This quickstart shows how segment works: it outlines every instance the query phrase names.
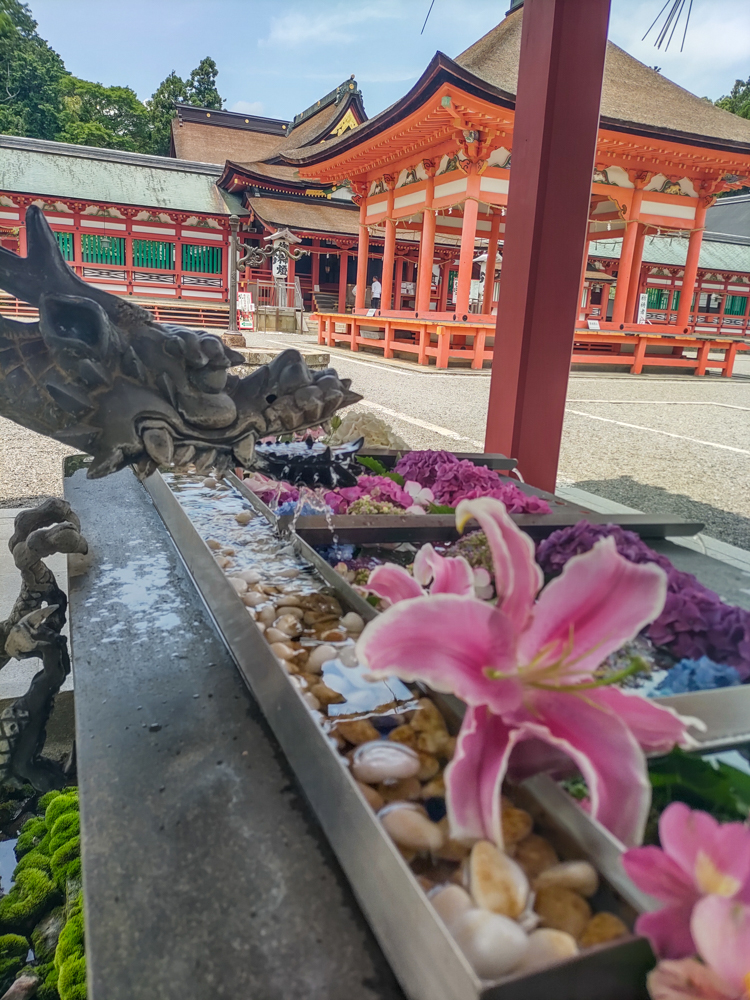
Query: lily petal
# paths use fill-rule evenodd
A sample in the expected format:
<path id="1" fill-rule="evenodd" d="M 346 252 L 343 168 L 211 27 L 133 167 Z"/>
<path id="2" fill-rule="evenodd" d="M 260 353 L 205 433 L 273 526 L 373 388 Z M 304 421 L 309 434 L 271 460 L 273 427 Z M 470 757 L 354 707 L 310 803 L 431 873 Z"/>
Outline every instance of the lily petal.
<path id="1" fill-rule="evenodd" d="M 662 962 L 647 976 L 647 989 L 652 1000 L 737 1000 L 736 993 L 711 970 L 694 958 L 681 959 L 683 960 Z"/>
<path id="2" fill-rule="evenodd" d="M 636 933 L 647 938 L 657 956 L 669 959 L 679 959 L 694 955 L 696 950 L 691 933 L 690 925 L 693 908 L 698 897 L 695 897 L 688 902 L 663 908 L 657 911 L 639 915 L 635 925 Z"/>
<path id="3" fill-rule="evenodd" d="M 536 729 L 540 739 L 560 748 L 575 762 L 587 782 L 591 803 L 591 814 L 627 846 L 635 846 L 642 841 L 651 800 L 651 790 L 645 758 L 635 738 L 623 721 L 604 704 L 596 701 L 597 691 L 588 691 L 582 696 L 537 690 L 532 695 L 528 709 L 518 711 L 506 721 L 524 725 L 528 731 Z"/>
<path id="4" fill-rule="evenodd" d="M 456 523 L 460 532 L 473 517 L 485 533 L 493 559 L 498 605 L 511 620 L 519 631 L 525 627 L 532 609 L 535 597 L 543 582 L 542 572 L 534 558 L 534 544 L 530 537 L 519 529 L 508 514 L 501 501 L 486 497 L 473 500 L 461 500 L 456 509 Z"/>
<path id="5" fill-rule="evenodd" d="M 604 687 L 596 691 L 596 702 L 605 704 L 626 723 L 645 753 L 668 753 L 677 745 L 683 747 L 693 746 L 695 742 L 687 733 L 687 725 L 693 725 L 705 729 L 705 725 L 699 720 L 689 717 L 682 717 L 673 709 L 658 705 L 636 693 L 629 694 L 614 687 Z"/>
<path id="6" fill-rule="evenodd" d="M 464 557 L 446 558 L 437 553 L 431 544 L 427 543 L 421 547 L 414 560 L 413 569 L 415 579 L 425 588 L 432 581 L 430 593 L 452 593 L 466 596 L 474 594 L 474 581 L 472 568 Z"/>
<path id="7" fill-rule="evenodd" d="M 522 731 L 508 727 L 499 716 L 489 712 L 486 706 L 467 708 L 460 731 L 453 760 L 445 770 L 446 802 L 451 836 L 457 840 L 471 842 L 482 839 L 494 841 L 501 850 L 503 843 L 501 816 L 501 789 L 510 754 Z"/>
<path id="8" fill-rule="evenodd" d="M 613 537 L 599 540 L 589 552 L 570 558 L 561 575 L 550 582 L 541 593 L 530 625 L 519 641 L 519 650 L 523 662 L 531 663 L 544 650 L 540 668 L 563 657 L 570 664 L 566 678 L 589 677 L 608 655 L 618 649 L 661 613 L 666 596 L 667 579 L 665 572 L 654 564 L 633 564 L 618 554 Z"/>
<path id="9" fill-rule="evenodd" d="M 712 970 L 741 996 L 747 996 L 750 986 L 750 906 L 717 896 L 707 896 L 696 905 L 691 922 L 692 933 L 699 954 Z"/>
<path id="10" fill-rule="evenodd" d="M 632 848 L 623 854 L 622 861 L 625 872 L 638 888 L 659 900 L 672 905 L 688 903 L 688 921 L 692 906 L 698 897 L 693 878 L 672 858 L 660 848 L 655 846 Z"/>
<path id="11" fill-rule="evenodd" d="M 444 594 L 399 602 L 367 625 L 356 646 L 359 661 L 378 679 L 396 675 L 406 681 L 422 680 L 438 691 L 451 692 L 470 705 L 487 705 L 498 713 L 514 709 L 520 704 L 521 686 L 517 678 L 514 629 L 506 616 L 491 606 L 473 598 Z M 489 667 L 507 676 L 496 679 L 487 676 Z"/>
<path id="12" fill-rule="evenodd" d="M 367 589 L 388 600 L 393 604 L 412 598 L 424 596 L 424 591 L 417 581 L 403 567 L 388 563 L 376 567 L 370 575 L 367 585 Z"/>

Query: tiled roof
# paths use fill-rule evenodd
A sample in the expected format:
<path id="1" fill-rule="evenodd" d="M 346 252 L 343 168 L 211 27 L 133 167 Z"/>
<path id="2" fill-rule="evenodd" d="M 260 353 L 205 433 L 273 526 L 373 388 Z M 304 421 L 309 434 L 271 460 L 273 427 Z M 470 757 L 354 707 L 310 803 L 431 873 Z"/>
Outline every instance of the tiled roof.
<path id="1" fill-rule="evenodd" d="M 701 269 L 712 271 L 727 271 L 737 273 L 750 273 L 750 245 L 735 244 L 716 241 L 704 238 L 702 242 L 699 265 Z M 670 237 L 647 237 L 644 244 L 643 259 L 646 263 L 670 266 L 685 266 L 688 238 Z M 621 240 L 591 241 L 588 257 L 611 258 L 619 258 L 622 244 Z"/>

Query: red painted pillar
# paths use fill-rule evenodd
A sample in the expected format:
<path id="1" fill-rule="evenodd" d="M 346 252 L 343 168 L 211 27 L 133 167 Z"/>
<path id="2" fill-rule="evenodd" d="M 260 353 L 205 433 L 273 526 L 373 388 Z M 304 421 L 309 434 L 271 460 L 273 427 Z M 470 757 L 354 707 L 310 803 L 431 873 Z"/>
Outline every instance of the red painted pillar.
<path id="1" fill-rule="evenodd" d="M 312 292 L 319 290 L 320 278 L 320 239 L 313 239 L 311 251 L 311 270 Z"/>
<path id="2" fill-rule="evenodd" d="M 552 491 L 555 486 L 576 317 L 596 144 L 610 0 L 526 0 L 524 7 L 511 174 L 487 428 L 486 450 L 515 457 L 527 482 Z"/>
<path id="3" fill-rule="evenodd" d="M 381 299 L 380 310 L 390 310 L 391 306 L 393 287 L 393 279 L 396 239 L 396 225 L 393 216 L 395 177 L 386 174 L 386 181 L 388 185 L 387 206 L 387 217 L 385 221 L 385 232 L 381 280 Z"/>
<path id="4" fill-rule="evenodd" d="M 339 286 L 338 311 L 342 314 L 346 312 L 346 299 L 347 285 L 348 265 L 349 253 L 343 250 L 339 253 Z"/>
<path id="5" fill-rule="evenodd" d="M 683 275 L 681 291 L 676 320 L 676 326 L 682 330 L 689 325 L 693 295 L 696 288 L 696 281 L 707 207 L 713 200 L 700 197 L 696 208 L 695 227 L 690 234 L 686 262 Z M 696 314 L 698 305 L 696 301 Z"/>
<path id="6" fill-rule="evenodd" d="M 367 274 L 369 250 L 369 231 L 366 224 L 367 201 L 363 195 L 360 205 L 359 220 L 359 230 L 357 256 L 357 272 L 356 287 L 355 310 L 365 310 L 365 296 L 367 284 Z"/>
<path id="7" fill-rule="evenodd" d="M 397 311 L 401 310 L 402 304 L 402 288 L 404 261 L 403 257 L 399 257 L 396 261 L 395 275 L 394 296 L 393 309 Z"/>
<path id="8" fill-rule="evenodd" d="M 491 227 L 488 245 L 485 275 L 485 281 L 482 312 L 487 315 L 491 315 L 494 292 L 495 276 L 501 216 L 499 210 L 495 210 L 491 219 Z"/>
<path id="9" fill-rule="evenodd" d="M 627 316 L 627 303 L 631 276 L 633 268 L 639 226 L 638 221 L 643 194 L 643 190 L 639 188 L 634 191 L 625 231 L 623 238 L 619 263 L 613 308 L 612 322 L 619 325 L 625 323 Z"/>
<path id="10" fill-rule="evenodd" d="M 294 259 L 289 259 L 288 264 L 287 283 L 287 307 L 294 307 L 296 303 L 295 288 L 295 271 L 296 267 Z"/>
<path id="11" fill-rule="evenodd" d="M 477 171 L 473 168 L 467 179 L 467 193 L 463 208 L 463 217 L 462 234 L 459 258 L 459 265 L 455 311 L 457 319 L 466 319 L 469 311 L 470 293 L 479 202 L 479 189 L 480 179 Z"/>
<path id="12" fill-rule="evenodd" d="M 419 252 L 419 258 L 415 304 L 416 311 L 420 314 L 429 312 L 431 295 L 432 272 L 436 226 L 436 213 L 432 208 L 434 192 L 434 168 L 430 168 L 425 194 L 422 229 Z"/>
<path id="13" fill-rule="evenodd" d="M 637 308 L 642 276 L 641 272 L 646 230 L 645 225 L 638 223 L 632 261 L 625 313 L 625 323 L 637 322 Z"/>

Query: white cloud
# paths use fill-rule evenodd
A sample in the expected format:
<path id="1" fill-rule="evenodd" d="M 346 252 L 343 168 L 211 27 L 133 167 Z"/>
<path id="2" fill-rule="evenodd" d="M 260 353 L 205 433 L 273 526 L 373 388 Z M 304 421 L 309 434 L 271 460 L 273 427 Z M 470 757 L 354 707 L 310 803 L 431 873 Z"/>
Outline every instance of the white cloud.
<path id="1" fill-rule="evenodd" d="M 268 36 L 257 41 L 260 47 L 272 46 L 293 47 L 303 45 L 307 47 L 316 46 L 350 44 L 363 40 L 365 25 L 369 22 L 403 18 L 405 10 L 399 5 L 385 0 L 385 2 L 360 4 L 355 10 L 343 5 L 331 6 L 327 4 L 311 12 L 307 4 L 272 19 Z"/>
<path id="2" fill-rule="evenodd" d="M 263 111 L 264 106 L 262 102 L 258 101 L 251 102 L 240 100 L 234 103 L 229 110 L 235 112 L 251 115 L 261 115 Z"/>

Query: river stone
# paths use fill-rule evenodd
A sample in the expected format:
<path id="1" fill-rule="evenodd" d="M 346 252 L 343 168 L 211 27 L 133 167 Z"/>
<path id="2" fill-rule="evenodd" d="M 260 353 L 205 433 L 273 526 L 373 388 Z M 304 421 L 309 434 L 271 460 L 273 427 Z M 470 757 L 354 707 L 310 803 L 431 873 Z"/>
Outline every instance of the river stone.
<path id="1" fill-rule="evenodd" d="M 479 841 L 473 846 L 469 860 L 469 888 L 476 905 L 483 909 L 515 919 L 523 912 L 529 893 L 529 883 L 525 874 L 518 864 L 489 841 Z"/>
<path id="2" fill-rule="evenodd" d="M 529 935 L 527 951 L 516 971 L 531 972 L 571 957 L 577 955 L 579 950 L 575 939 L 566 932 L 549 928 L 542 928 L 534 931 Z"/>
<path id="3" fill-rule="evenodd" d="M 538 890 L 545 887 L 556 886 L 570 889 L 586 897 L 591 897 L 597 892 L 599 885 L 599 877 L 595 868 L 588 862 L 584 860 L 574 860 L 560 863 L 547 869 L 538 876 L 534 883 L 534 888 Z"/>
<path id="4" fill-rule="evenodd" d="M 340 623 L 347 631 L 354 634 L 358 634 L 362 632 L 365 626 L 364 620 L 360 615 L 355 612 L 349 612 L 341 618 Z"/>
<path id="5" fill-rule="evenodd" d="M 434 851 L 439 849 L 443 842 L 444 836 L 440 827 L 429 819 L 422 807 L 410 802 L 394 802 L 381 809 L 378 816 L 385 830 L 398 846 L 409 851 Z"/>
<path id="6" fill-rule="evenodd" d="M 450 930 L 455 922 L 465 913 L 474 908 L 473 902 L 467 891 L 457 885 L 439 886 L 429 894 L 430 901 L 440 917 Z"/>
<path id="7" fill-rule="evenodd" d="M 622 920 L 612 913 L 603 911 L 594 915 L 589 921 L 580 937 L 580 946 L 584 948 L 614 940 L 628 934 L 629 930 Z"/>
<path id="8" fill-rule="evenodd" d="M 337 652 L 335 648 L 329 645 L 322 645 L 312 649 L 309 656 L 307 665 L 310 672 L 320 672 L 324 663 L 335 660 L 337 656 Z"/>
<path id="9" fill-rule="evenodd" d="M 480 909 L 471 909 L 458 918 L 451 928 L 454 938 L 479 977 L 486 980 L 495 980 L 514 971 L 524 958 L 528 945 L 527 936 L 517 923 L 507 917 Z"/>
<path id="10" fill-rule="evenodd" d="M 580 894 L 569 889 L 557 886 L 551 886 L 537 890 L 534 908 L 539 915 L 544 926 L 559 930 L 565 931 L 578 940 L 591 919 L 591 910 L 588 903 Z"/>
<path id="11" fill-rule="evenodd" d="M 381 740 L 366 743 L 358 747 L 352 759 L 352 772 L 357 779 L 367 784 L 379 784 L 385 781 L 395 781 L 414 776 L 419 772 L 421 764 L 418 754 L 410 748 L 404 745 Z"/>
<path id="12" fill-rule="evenodd" d="M 559 863 L 559 857 L 550 843 L 543 837 L 533 833 L 515 845 L 514 859 L 524 871 L 529 879 L 533 881 L 540 873 Z"/>

